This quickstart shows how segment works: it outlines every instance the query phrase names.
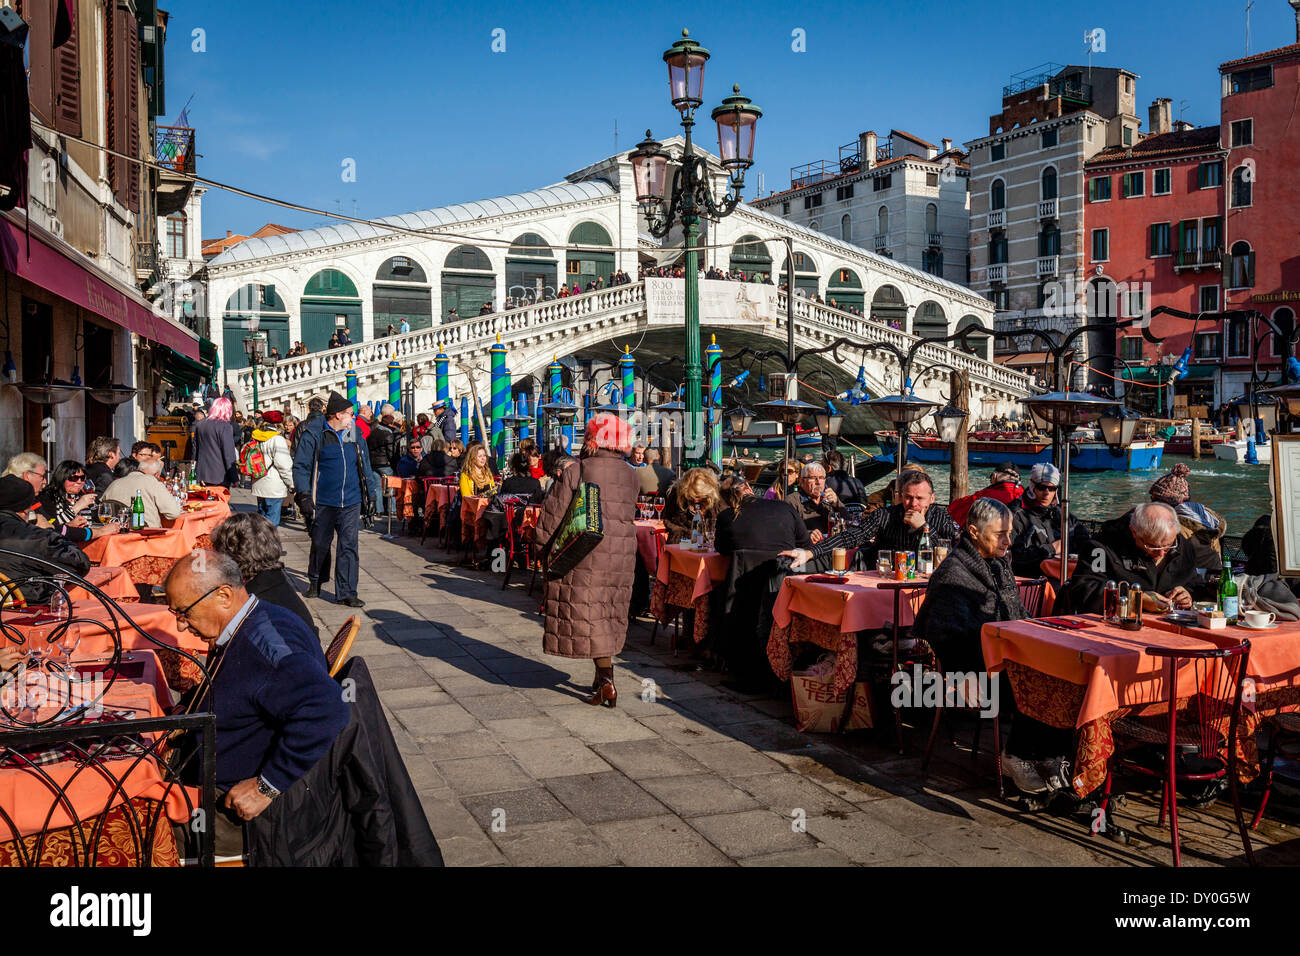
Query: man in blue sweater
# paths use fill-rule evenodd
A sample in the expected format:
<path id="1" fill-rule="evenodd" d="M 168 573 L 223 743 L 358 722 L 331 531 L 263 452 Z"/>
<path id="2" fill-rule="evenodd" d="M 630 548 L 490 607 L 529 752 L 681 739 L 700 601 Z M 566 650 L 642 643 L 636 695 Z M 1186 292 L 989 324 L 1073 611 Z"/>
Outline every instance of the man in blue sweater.
<path id="1" fill-rule="evenodd" d="M 372 474 L 367 445 L 354 423 L 352 404 L 336 392 L 331 392 L 323 415 L 301 426 L 293 467 L 294 488 L 309 492 L 315 511 L 307 575 L 310 582 L 306 597 L 319 597 L 319 582 L 328 576 L 331 544 L 337 533 L 338 557 L 335 580 L 336 602 L 355 608 L 364 607 L 364 602 L 357 596 L 358 576 L 358 535 L 362 509 L 371 515 L 373 506 L 368 494 L 363 493 L 363 477 Z"/>
<path id="2" fill-rule="evenodd" d="M 201 551 L 176 563 L 165 581 L 166 599 L 180 630 L 191 630 L 209 644 L 212 679 L 208 702 L 216 716 L 216 785 L 223 794 L 219 805 L 245 822 L 256 817 L 327 754 L 336 737 L 349 723 L 349 710 L 339 686 L 329 675 L 319 641 L 296 615 L 248 594 L 236 561 L 217 552 Z M 218 854 L 239 853 L 237 827 L 222 828 L 225 817 L 217 827 Z"/>

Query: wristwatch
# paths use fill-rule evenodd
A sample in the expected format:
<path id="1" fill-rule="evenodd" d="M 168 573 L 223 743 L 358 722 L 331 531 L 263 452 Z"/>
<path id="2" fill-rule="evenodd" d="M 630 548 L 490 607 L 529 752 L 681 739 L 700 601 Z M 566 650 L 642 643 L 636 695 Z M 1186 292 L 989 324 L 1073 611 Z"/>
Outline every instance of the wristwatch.
<path id="1" fill-rule="evenodd" d="M 275 788 L 260 775 L 257 779 L 258 792 L 263 795 L 273 799 L 280 795 L 280 791 Z"/>

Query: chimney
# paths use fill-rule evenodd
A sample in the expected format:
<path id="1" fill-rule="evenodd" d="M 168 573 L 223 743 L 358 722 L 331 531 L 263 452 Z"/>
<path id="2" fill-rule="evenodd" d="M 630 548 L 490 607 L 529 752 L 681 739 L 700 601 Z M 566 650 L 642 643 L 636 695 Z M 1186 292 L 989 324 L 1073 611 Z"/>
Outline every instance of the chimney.
<path id="1" fill-rule="evenodd" d="M 232 231 L 228 230 L 226 232 L 226 238 L 229 239 L 232 235 Z"/>
<path id="2" fill-rule="evenodd" d="M 946 153 L 950 151 L 952 147 L 952 142 L 951 138 L 943 138 L 941 142 L 942 142 L 942 152 Z"/>
<path id="3" fill-rule="evenodd" d="M 877 137 L 875 131 L 867 131 L 859 135 L 859 148 L 861 160 L 861 168 L 865 170 L 872 169 L 876 165 Z"/>
<path id="4" fill-rule="evenodd" d="M 1156 98 L 1149 107 L 1149 114 L 1148 135 L 1157 135 L 1167 133 L 1172 130 L 1172 100 L 1168 98 Z"/>
<path id="5" fill-rule="evenodd" d="M 1296 42 L 1300 44 L 1300 0 L 1289 0 L 1289 2 L 1295 12 L 1296 30 Z"/>

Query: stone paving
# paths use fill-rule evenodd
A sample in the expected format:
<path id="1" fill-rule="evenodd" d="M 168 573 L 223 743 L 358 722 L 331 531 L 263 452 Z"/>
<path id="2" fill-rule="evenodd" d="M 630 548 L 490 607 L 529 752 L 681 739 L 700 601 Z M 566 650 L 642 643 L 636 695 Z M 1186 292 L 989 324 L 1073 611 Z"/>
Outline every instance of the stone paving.
<path id="1" fill-rule="evenodd" d="M 541 617 L 522 573 L 503 592 L 500 575 L 456 567 L 457 556 L 407 537 L 382 540 L 383 522 L 361 536 L 362 628 L 351 653 L 364 656 L 377 684 L 392 729 L 448 865 L 832 865 L 947 866 L 1170 865 L 1168 833 L 1155 827 L 1157 808 L 1146 794 L 1134 793 L 1117 816 L 1135 837 L 1127 846 L 1088 833 L 1078 818 L 1020 811 L 998 799 L 988 729 L 977 761 L 970 757 L 970 720 L 955 720 L 955 747 L 942 731 L 929 772 L 922 780 L 919 755 L 929 726 L 908 729 L 906 754 L 898 755 L 891 728 L 828 736 L 796 732 L 789 701 L 740 695 L 720 686 L 721 674 L 696 670 L 687 650 L 675 657 L 662 630 L 653 646 L 648 621 L 631 624 L 625 651 L 617 659 L 618 709 L 594 708 L 582 702 L 593 676 L 592 663 L 545 656 L 541 649 Z M 1228 805 L 1198 811 L 1179 808 L 1184 865 L 1241 865 L 1245 860 Z M 1255 837 L 1258 862 L 1300 863 L 1289 827 L 1266 819 Z M 308 540 L 299 523 L 281 528 L 289 575 L 303 592 Z M 351 609 L 334 604 L 328 583 L 321 599 L 307 602 L 329 636 L 346 620 Z M 653 701 L 642 700 L 642 690 L 653 687 Z"/>

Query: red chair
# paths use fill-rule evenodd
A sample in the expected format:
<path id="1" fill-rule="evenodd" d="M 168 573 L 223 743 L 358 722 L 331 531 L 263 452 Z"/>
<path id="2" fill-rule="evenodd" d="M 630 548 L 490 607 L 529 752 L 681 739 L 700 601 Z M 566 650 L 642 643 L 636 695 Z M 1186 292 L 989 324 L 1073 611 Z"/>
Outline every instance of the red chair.
<path id="1" fill-rule="evenodd" d="M 1251 642 L 1244 640 L 1235 646 L 1202 650 L 1147 647 L 1146 654 L 1167 660 L 1164 682 L 1164 699 L 1150 706 L 1147 715 L 1118 718 L 1111 724 L 1117 747 L 1106 777 L 1100 811 L 1108 813 L 1114 765 L 1135 773 L 1162 778 L 1162 804 L 1158 825 L 1162 827 L 1168 811 L 1174 866 L 1181 866 L 1176 786 L 1180 783 L 1213 781 L 1226 778 L 1247 861 L 1254 866 L 1252 847 L 1241 805 L 1236 776 L 1237 751 L 1236 742 L 1242 699 L 1242 679 L 1246 672 Z M 1180 702 L 1176 694 L 1177 676 L 1187 667 L 1193 676 L 1185 685 L 1197 688 L 1193 695 Z M 1152 761 L 1154 745 L 1161 748 L 1163 759 Z M 1180 703 L 1185 711 L 1180 721 Z"/>
<path id="2" fill-rule="evenodd" d="M 1252 830 L 1256 829 L 1263 817 L 1271 793 L 1274 763 L 1279 752 L 1289 759 L 1300 758 L 1296 745 L 1300 737 L 1300 712 L 1282 712 L 1265 719 L 1264 723 L 1269 724 L 1269 744 L 1262 761 L 1261 774 L 1265 789 L 1251 825 Z"/>

